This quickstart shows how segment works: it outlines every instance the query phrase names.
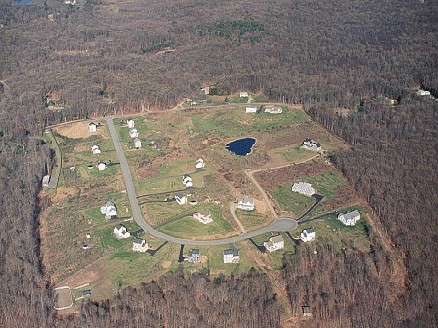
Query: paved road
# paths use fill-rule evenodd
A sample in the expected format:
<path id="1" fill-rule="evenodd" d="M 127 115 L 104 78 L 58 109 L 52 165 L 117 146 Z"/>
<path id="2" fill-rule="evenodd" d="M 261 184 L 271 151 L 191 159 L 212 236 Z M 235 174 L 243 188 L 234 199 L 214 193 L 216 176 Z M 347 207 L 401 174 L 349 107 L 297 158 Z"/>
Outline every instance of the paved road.
<path id="1" fill-rule="evenodd" d="M 121 167 L 122 172 L 125 182 L 126 188 L 130 203 L 134 220 L 145 232 L 157 238 L 174 243 L 197 246 L 209 246 L 224 245 L 240 241 L 270 232 L 285 232 L 296 229 L 298 225 L 296 221 L 290 218 L 280 218 L 272 222 L 269 226 L 250 232 L 238 235 L 234 237 L 213 240 L 199 241 L 173 237 L 156 230 L 148 224 L 145 221 L 143 217 L 134 186 L 132 177 L 126 157 L 121 145 L 116 129 L 113 122 L 112 118 L 106 118 L 106 120 L 109 130 Z"/>

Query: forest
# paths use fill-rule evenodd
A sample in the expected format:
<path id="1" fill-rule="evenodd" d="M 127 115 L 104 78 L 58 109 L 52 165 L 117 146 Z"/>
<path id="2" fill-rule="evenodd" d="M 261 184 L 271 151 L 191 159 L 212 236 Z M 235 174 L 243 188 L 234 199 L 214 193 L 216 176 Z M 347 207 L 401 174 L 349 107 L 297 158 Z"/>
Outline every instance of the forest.
<path id="1" fill-rule="evenodd" d="M 437 257 L 438 151 L 438 102 L 432 98 L 415 96 L 415 90 L 421 87 L 438 97 L 438 5 L 436 1 L 285 0 L 221 1 L 150 1 L 78 0 L 75 6 L 59 0 L 32 0 L 28 5 L 10 0 L 0 0 L 0 206 L 2 213 L 0 239 L 0 327 L 201 327 L 436 327 L 438 323 Z M 71 120 L 116 114 L 165 110 L 198 93 L 201 87 L 215 85 L 219 94 L 229 94 L 243 90 L 265 93 L 271 100 L 302 105 L 315 120 L 351 144 L 350 150 L 331 154 L 330 159 L 373 210 L 373 218 L 389 240 L 389 244 L 370 231 L 372 252 L 365 254 L 351 248 L 340 254 L 330 244 L 318 248 L 316 255 L 308 246 L 299 248 L 297 255 L 285 257 L 281 277 L 293 316 L 288 321 L 267 276 L 257 270 L 241 276 L 213 278 L 200 274 L 185 276 L 175 273 L 139 287 L 125 289 L 106 302 L 84 302 L 78 314 L 60 317 L 53 308 L 53 289 L 44 270 L 39 249 L 39 214 L 50 202 L 40 195 L 41 178 L 53 161 L 53 155 L 39 137 L 46 126 Z M 311 306 L 314 316 L 304 323 L 298 319 L 304 304 Z"/>

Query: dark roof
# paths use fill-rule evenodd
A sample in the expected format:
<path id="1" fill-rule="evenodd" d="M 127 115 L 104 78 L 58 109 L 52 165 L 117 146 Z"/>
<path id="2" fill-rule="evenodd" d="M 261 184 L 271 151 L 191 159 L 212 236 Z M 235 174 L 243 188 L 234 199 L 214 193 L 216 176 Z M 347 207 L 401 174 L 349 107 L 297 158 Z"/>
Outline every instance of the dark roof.
<path id="1" fill-rule="evenodd" d="M 318 147 L 322 146 L 319 144 L 321 143 L 319 143 L 314 144 Z"/>
<path id="2" fill-rule="evenodd" d="M 311 310 L 309 306 L 302 306 L 303 313 L 311 313 Z"/>
<path id="3" fill-rule="evenodd" d="M 119 230 L 123 227 L 125 227 L 123 225 L 119 224 L 118 224 L 114 227 L 118 230 Z"/>
<path id="4" fill-rule="evenodd" d="M 134 244 L 140 244 L 140 246 L 143 242 L 143 239 L 139 238 L 134 238 L 133 241 Z"/>
<path id="5" fill-rule="evenodd" d="M 229 250 L 224 250 L 224 255 L 231 255 L 232 253 L 233 257 L 239 256 L 238 255 L 238 250 L 236 249 L 227 249 Z"/>
<path id="6" fill-rule="evenodd" d="M 83 296 L 90 296 L 91 294 L 91 290 L 84 290 L 82 293 Z"/>
<path id="7" fill-rule="evenodd" d="M 179 191 L 176 195 L 176 197 L 180 198 L 180 200 L 183 196 L 184 198 L 184 194 L 180 192 Z"/>
<path id="8" fill-rule="evenodd" d="M 307 232 L 307 233 L 311 233 L 315 232 L 314 228 L 308 228 L 304 230 L 308 231 Z"/>
<path id="9" fill-rule="evenodd" d="M 200 250 L 198 249 L 192 249 L 190 253 L 189 251 L 189 254 L 196 255 L 200 255 Z"/>

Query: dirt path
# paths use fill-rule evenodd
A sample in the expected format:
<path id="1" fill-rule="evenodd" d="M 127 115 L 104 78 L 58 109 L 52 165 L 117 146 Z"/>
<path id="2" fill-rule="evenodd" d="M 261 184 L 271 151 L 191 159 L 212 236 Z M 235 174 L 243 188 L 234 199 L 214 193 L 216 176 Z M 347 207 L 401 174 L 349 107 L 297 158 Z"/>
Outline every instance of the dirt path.
<path id="1" fill-rule="evenodd" d="M 239 219 L 237 217 L 236 212 L 237 206 L 234 202 L 230 202 L 230 211 L 235 221 L 239 228 L 242 233 L 246 233 L 246 231 L 244 227 L 241 223 Z"/>

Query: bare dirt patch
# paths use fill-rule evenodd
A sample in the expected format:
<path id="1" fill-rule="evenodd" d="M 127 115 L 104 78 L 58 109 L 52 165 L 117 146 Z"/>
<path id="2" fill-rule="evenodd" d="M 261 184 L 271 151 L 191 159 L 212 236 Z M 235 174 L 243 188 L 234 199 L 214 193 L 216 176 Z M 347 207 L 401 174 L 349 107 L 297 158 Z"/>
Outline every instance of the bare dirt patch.
<path id="1" fill-rule="evenodd" d="M 90 145 L 84 144 L 83 143 L 75 145 L 74 150 L 75 153 L 80 152 L 86 151 L 90 151 L 91 148 Z"/>
<path id="2" fill-rule="evenodd" d="M 76 139 L 80 139 L 88 136 L 95 135 L 103 134 L 104 130 L 104 128 L 103 127 L 99 127 L 96 132 L 93 133 L 89 132 L 89 122 L 85 121 L 81 121 L 83 122 L 79 122 L 73 123 L 55 128 L 54 130 L 61 135 L 70 138 Z"/>
<path id="3" fill-rule="evenodd" d="M 70 306 L 72 303 L 72 292 L 70 288 L 61 288 L 63 289 L 59 289 L 55 290 L 55 294 L 56 306 L 57 308 L 61 308 Z"/>
<path id="4" fill-rule="evenodd" d="M 55 202 L 57 202 L 76 194 L 77 192 L 75 188 L 59 187 L 57 190 L 56 194 L 53 198 L 52 200 Z"/>
<path id="5" fill-rule="evenodd" d="M 87 283 L 91 283 L 99 280 L 100 276 L 98 272 L 94 270 L 90 269 L 86 269 L 84 270 L 79 272 L 68 278 L 62 282 L 62 285 L 67 285 L 72 287 L 73 288 Z"/>
<path id="6" fill-rule="evenodd" d="M 262 214 L 267 215 L 269 216 L 270 212 L 265 202 L 261 200 L 254 199 L 254 204 L 257 211 L 258 212 Z"/>
<path id="7" fill-rule="evenodd" d="M 172 263 L 171 261 L 163 261 L 162 266 L 163 269 L 167 269 L 170 268 L 170 267 Z"/>
<path id="8" fill-rule="evenodd" d="M 200 261 L 201 264 L 203 264 L 207 263 L 208 259 L 208 257 L 206 256 L 201 256 Z"/>

